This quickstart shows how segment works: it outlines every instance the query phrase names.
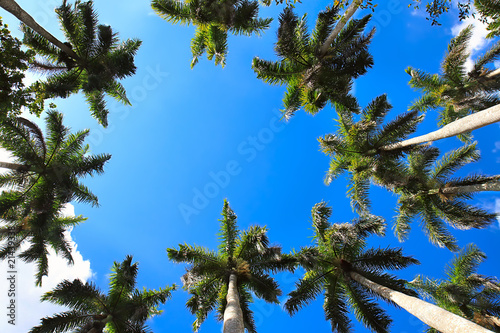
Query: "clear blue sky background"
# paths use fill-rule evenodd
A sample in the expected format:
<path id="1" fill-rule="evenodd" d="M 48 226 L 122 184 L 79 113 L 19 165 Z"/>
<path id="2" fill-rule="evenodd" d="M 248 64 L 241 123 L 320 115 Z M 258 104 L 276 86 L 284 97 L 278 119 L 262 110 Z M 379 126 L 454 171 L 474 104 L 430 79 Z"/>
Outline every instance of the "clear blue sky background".
<path id="1" fill-rule="evenodd" d="M 144 41 L 136 58 L 137 74 L 123 82 L 133 106 L 126 107 L 110 101 L 110 126 L 104 130 L 91 117 L 81 95 L 54 101 L 65 115 L 66 124 L 76 130 L 90 127 L 89 143 L 93 153 L 109 153 L 113 155 L 104 175 L 83 181 L 99 196 L 101 207 L 97 208 L 75 204 L 75 213 L 89 217 L 87 221 L 73 230 L 72 237 L 84 259 L 90 261 L 94 283 L 107 291 L 107 276 L 113 261 L 122 261 L 128 253 L 140 262 L 138 286 L 152 289 L 174 283 L 179 284 L 185 266 L 169 263 L 165 250 L 180 243 L 195 244 L 216 250 L 220 214 L 224 198 L 228 199 L 238 217 L 238 225 L 242 230 L 254 224 L 267 225 L 271 242 L 281 245 L 286 252 L 311 244 L 312 238 L 310 211 L 314 204 L 326 200 L 333 208 L 332 222 L 347 222 L 355 216 L 345 195 L 347 182 L 341 178 L 328 187 L 322 182 L 330 160 L 319 149 L 317 138 L 335 131 L 334 111 L 328 107 L 313 117 L 301 111 L 287 123 L 278 120 L 284 87 L 270 86 L 258 80 L 251 67 L 252 58 L 275 59 L 273 49 L 281 6 L 261 9 L 261 16 L 276 18 L 270 29 L 261 37 L 230 36 L 227 66 L 222 68 L 203 58 L 194 69 L 190 69 L 190 42 L 195 28 L 170 24 L 154 14 L 148 1 L 96 0 L 95 4 L 101 23 L 111 25 L 123 39 L 136 37 Z M 441 26 L 432 28 L 422 13 L 407 8 L 407 1 L 380 1 L 370 25 L 378 27 L 370 49 L 374 57 L 375 66 L 354 84 L 355 94 L 363 106 L 378 95 L 386 93 L 394 107 L 390 119 L 401 113 L 420 95 L 408 86 L 409 76 L 403 71 L 409 66 L 437 74 L 449 40 L 453 37 L 452 28 L 459 24 L 456 13 L 443 16 Z M 415 256 L 423 264 L 395 273 L 409 281 L 418 273 L 437 278 L 442 277 L 443 267 L 454 256 L 449 251 L 432 246 L 423 235 L 418 220 L 414 221 L 410 239 L 401 245 L 391 231 L 397 197 L 380 188 L 372 187 L 373 213 L 385 217 L 388 223 L 387 237 L 370 239 L 370 246 L 403 247 L 406 254 Z M 330 325 L 324 318 L 321 298 L 291 318 L 278 306 L 271 306 L 257 300 L 253 306 L 258 332 L 292 331 L 330 332 Z M 500 127 L 496 124 L 474 132 L 482 153 L 482 160 L 463 169 L 462 175 L 469 173 L 497 174 L 499 170 L 500 148 Z M 180 289 L 162 308 L 166 312 L 149 323 L 154 332 L 189 332 L 194 319 L 184 307 L 188 294 Z M 484 230 L 454 231 L 461 247 L 473 241 L 489 256 L 480 269 L 481 274 L 497 276 L 500 259 L 496 241 L 499 235 L 498 224 Z M 18 2 L 52 33 L 62 38 L 53 10 L 59 1 L 36 2 Z M 423 324 L 405 312 L 380 302 L 394 318 L 392 332 L 423 332 Z M 313 27 L 318 13 L 334 0 L 304 0 L 295 10 L 301 15 L 307 11 L 309 26 Z M 495 192 L 475 196 L 474 204 L 493 210 L 500 205 Z M 284 295 L 291 291 L 300 274 L 278 274 Z M 429 113 L 418 132 L 422 134 L 436 128 L 436 113 Z M 221 324 L 209 317 L 199 332 L 218 332 Z M 444 151 L 461 146 L 461 142 L 453 138 L 435 144 Z M 1 12 L 15 34 L 19 35 L 16 20 L 8 14 Z M 368 331 L 353 319 L 358 332 Z M 188 206 L 191 213 L 182 213 Z"/>

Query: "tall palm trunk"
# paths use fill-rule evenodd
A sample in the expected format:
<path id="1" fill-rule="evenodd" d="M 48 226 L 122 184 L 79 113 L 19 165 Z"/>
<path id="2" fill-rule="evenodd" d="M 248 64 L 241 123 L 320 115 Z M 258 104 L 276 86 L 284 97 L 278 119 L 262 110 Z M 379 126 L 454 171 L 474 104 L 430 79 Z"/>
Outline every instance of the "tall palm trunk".
<path id="1" fill-rule="evenodd" d="M 0 0 L 0 7 L 1 7 L 12 14 L 22 22 L 44 37 L 57 47 L 73 58 L 73 59 L 78 60 L 79 58 L 75 52 L 69 47 L 65 44 L 60 41 L 47 31 L 41 26 L 25 11 L 13 0 Z"/>
<path id="2" fill-rule="evenodd" d="M 500 176 L 499 179 L 485 183 L 472 185 L 460 186 L 444 187 L 438 191 L 443 194 L 457 194 L 477 192 L 488 191 L 500 191 Z"/>
<path id="3" fill-rule="evenodd" d="M 431 327 L 443 333 L 493 333 L 493 332 L 466 319 L 443 309 L 437 306 L 419 299 L 380 285 L 370 280 L 355 272 L 350 271 L 349 274 L 351 278 L 381 296 L 393 302 L 407 311 Z"/>
<path id="4" fill-rule="evenodd" d="M 480 128 L 500 121 L 500 104 L 473 114 L 472 114 L 454 121 L 431 133 L 381 147 L 384 150 L 390 150 L 427 142 L 434 141 L 454 136 Z"/>
<path id="5" fill-rule="evenodd" d="M 320 53 L 321 55 L 325 55 L 327 53 L 328 49 L 332 43 L 339 34 L 344 27 L 357 10 L 361 4 L 363 0 L 354 0 L 348 8 L 337 24 L 334 29 L 327 38 L 323 45 L 321 46 Z"/>
<path id="6" fill-rule="evenodd" d="M 0 162 L 0 168 L 5 168 L 17 171 L 28 171 L 29 169 L 29 167 L 25 166 L 25 165 L 13 163 L 5 162 Z"/>
<path id="7" fill-rule="evenodd" d="M 224 313 L 223 333 L 244 333 L 243 315 L 241 310 L 239 297 L 237 287 L 237 278 L 235 273 L 231 273 L 229 280 L 228 291 L 226 299 L 227 303 Z"/>

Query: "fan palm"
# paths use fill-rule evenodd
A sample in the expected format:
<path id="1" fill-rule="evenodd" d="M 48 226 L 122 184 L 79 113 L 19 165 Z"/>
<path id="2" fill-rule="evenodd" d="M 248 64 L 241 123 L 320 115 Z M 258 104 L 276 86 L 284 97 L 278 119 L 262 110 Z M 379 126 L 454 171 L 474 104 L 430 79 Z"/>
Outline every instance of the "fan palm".
<path id="1" fill-rule="evenodd" d="M 422 219 L 423 228 L 431 242 L 441 247 L 445 247 L 454 251 L 458 250 L 455 239 L 445 226 L 444 221 L 459 229 L 484 228 L 495 220 L 496 215 L 465 203 L 463 199 L 470 199 L 474 192 L 482 190 L 496 190 L 490 185 L 499 182 L 499 176 L 490 177 L 479 175 L 475 175 L 459 178 L 450 178 L 450 175 L 463 166 L 480 158 L 475 144 L 469 144 L 446 154 L 436 163 L 439 153 L 438 149 L 431 147 L 409 155 L 407 164 L 401 170 L 401 178 L 405 180 L 403 184 L 395 187 L 394 191 L 400 195 L 398 202 L 398 213 L 395 224 L 395 233 L 401 241 L 409 235 L 411 219 L 419 214 Z"/>
<path id="2" fill-rule="evenodd" d="M 341 174 L 345 172 L 349 173 L 350 186 L 348 192 L 351 198 L 351 205 L 360 213 L 367 213 L 369 209 L 368 189 L 371 181 L 390 187 L 400 184 L 402 180 L 395 176 L 401 174 L 394 171 L 401 166 L 400 157 L 420 147 L 406 147 L 401 149 L 385 150 L 381 148 L 386 145 L 400 140 L 415 131 L 417 125 L 422 118 L 414 111 L 402 115 L 382 126 L 385 117 L 392 107 L 388 101 L 386 95 L 381 95 L 373 100 L 361 113 L 361 119 L 355 123 L 352 113 L 345 111 L 342 106 L 336 105 L 338 116 L 338 130 L 336 134 L 330 134 L 318 139 L 323 152 L 332 156 L 329 170 L 325 178 L 325 183 L 329 184 Z"/>
<path id="3" fill-rule="evenodd" d="M 92 114 L 105 128 L 108 123 L 107 118 L 108 112 L 104 98 L 105 93 L 123 103 L 130 105 L 124 88 L 117 80 L 134 74 L 136 70 L 133 58 L 142 42 L 136 39 L 128 40 L 120 44 L 117 35 L 110 26 L 98 25 L 96 12 L 93 7 L 93 1 L 81 2 L 77 0 L 72 7 L 64 0 L 62 5 L 55 10 L 57 14 L 67 41 L 63 43 L 55 38 L 40 26 L 20 7 L 12 0 L 0 0 L 0 6 L 13 14 L 23 22 L 22 29 L 24 33 L 24 43 L 42 57 L 43 61 L 33 61 L 32 65 L 34 69 L 51 74 L 46 81 L 36 83 L 34 89 L 40 92 L 39 99 L 58 97 L 67 97 L 72 93 L 83 92 L 89 105 Z"/>
<path id="4" fill-rule="evenodd" d="M 191 63 L 191 69 L 198 63 L 199 57 L 206 53 L 209 60 L 214 59 L 216 65 L 220 64 L 224 67 L 226 62 L 227 50 L 227 38 L 228 32 L 237 35 L 246 35 L 259 34 L 270 26 L 272 18 L 262 19 L 258 17 L 259 5 L 258 1 L 254 0 L 190 0 L 186 1 L 172 0 L 152 0 L 152 7 L 158 15 L 172 23 L 191 24 L 196 25 L 196 31 L 191 43 L 191 49 L 193 57 Z"/>
<path id="5" fill-rule="evenodd" d="M 151 332 L 145 323 L 148 318 L 161 313 L 157 306 L 165 303 L 171 296 L 171 291 L 175 290 L 175 285 L 165 287 L 158 290 L 140 290 L 136 288 L 136 281 L 138 269 L 138 262 L 132 264 L 132 256 L 127 256 L 122 263 L 115 262 L 111 270 L 108 293 L 104 294 L 91 282 L 84 283 L 77 279 L 72 281 L 65 280 L 53 289 L 42 296 L 42 300 L 69 308 L 69 310 L 41 320 L 41 325 L 32 328 L 30 333 L 77 332 L 85 333 L 90 332 L 94 333 L 105 332 L 136 333 Z"/>
<path id="6" fill-rule="evenodd" d="M 352 223 L 330 224 L 328 220 L 332 210 L 323 202 L 316 205 L 312 211 L 313 226 L 315 233 L 315 246 L 301 249 L 297 254 L 298 261 L 306 271 L 305 275 L 296 285 L 296 289 L 289 294 L 290 298 L 285 302 L 285 309 L 292 315 L 324 291 L 324 307 L 326 318 L 332 324 L 332 332 L 350 332 L 351 327 L 348 315 L 348 303 L 359 321 L 375 332 L 387 332 L 391 320 L 377 304 L 371 300 L 374 295 L 403 308 L 427 324 L 444 332 L 488 332 L 477 325 L 438 307 L 414 297 L 416 293 L 405 286 L 406 282 L 384 272 L 388 269 L 401 269 L 413 264 L 419 264 L 416 259 L 403 255 L 401 249 L 377 249 L 371 248 L 365 250 L 367 237 L 372 234 L 383 235 L 385 228 L 384 222 L 379 218 L 371 216 L 357 220 Z"/>
<path id="7" fill-rule="evenodd" d="M 500 104 L 500 99 L 497 94 L 500 88 L 499 75 L 486 67 L 500 58 L 500 42 L 493 45 L 483 56 L 476 59 L 470 71 L 466 67 L 469 56 L 467 47 L 471 39 L 473 26 L 470 25 L 459 33 L 450 43 L 448 47 L 448 52 L 441 64 L 442 75 L 433 75 L 411 68 L 407 68 L 407 73 L 411 75 L 410 85 L 415 88 L 423 90 L 424 95 L 412 105 L 410 109 L 422 111 L 440 108 L 439 122 L 440 126 L 449 124 L 472 113 L 482 111 Z M 490 119 L 486 118 L 482 120 L 484 126 L 492 122 L 499 121 L 500 111 L 496 110 L 497 116 Z M 467 138 L 466 132 L 470 128 L 462 128 L 460 132 L 453 135 L 459 135 L 462 139 Z M 476 117 L 485 117 L 480 115 Z"/>
<path id="8" fill-rule="evenodd" d="M 85 219 L 80 217 L 72 218 L 63 218 L 60 214 L 64 204 L 74 200 L 98 206 L 98 199 L 90 190 L 78 181 L 80 177 L 102 173 L 104 165 L 112 156 L 106 154 L 98 155 L 88 155 L 88 145 L 84 145 L 85 137 L 89 134 L 88 130 L 70 134 L 69 129 L 63 125 L 63 115 L 51 109 L 46 115 L 47 131 L 45 137 L 37 125 L 21 117 L 2 121 L 0 132 L 0 146 L 13 155 L 14 163 L 1 162 L 0 167 L 11 169 L 0 176 L 0 186 L 7 189 L 0 194 L 0 217 L 8 222 L 0 231 L 0 238 L 4 240 L 14 233 L 16 240 L 13 245 L 4 247 L 0 253 L 0 258 L 4 258 L 8 253 L 18 250 L 25 239 L 33 243 L 29 249 L 20 254 L 21 258 L 27 261 L 37 260 L 38 264 L 37 284 L 41 284 L 41 277 L 47 274 L 47 245 L 51 246 L 58 252 L 62 252 L 69 262 L 72 261 L 69 246 L 64 239 L 63 230 Z"/>
<path id="9" fill-rule="evenodd" d="M 277 283 L 268 273 L 286 270 L 293 270 L 295 266 L 295 261 L 291 255 L 281 254 L 280 246 L 270 246 L 265 227 L 254 226 L 243 232 L 238 231 L 236 223 L 236 216 L 225 200 L 220 223 L 220 244 L 217 252 L 196 246 L 179 245 L 179 249 L 167 249 L 169 259 L 178 263 L 184 262 L 192 264 L 183 277 L 184 288 L 188 290 L 191 296 L 187 303 L 187 307 L 197 318 L 193 325 L 196 331 L 206 318 L 209 312 L 218 307 L 218 319 L 224 321 L 223 328 L 223 333 L 234 332 L 243 333 L 245 329 L 249 332 L 256 331 L 253 315 L 248 305 L 252 302 L 252 294 L 271 303 L 279 304 L 278 296 L 282 295 Z"/>
<path id="10" fill-rule="evenodd" d="M 302 107 L 309 113 L 314 114 L 324 107 L 328 101 L 342 105 L 351 110 L 357 109 L 357 102 L 350 92 L 353 80 L 366 72 L 373 64 L 373 60 L 367 49 L 374 32 L 373 28 L 366 36 L 363 32 L 370 18 L 369 14 L 360 20 L 350 20 L 332 41 L 325 43 L 329 46 L 326 51 L 322 52 L 322 47 L 334 28 L 333 27 L 337 21 L 339 8 L 335 6 L 327 9 L 319 14 L 314 31 L 309 36 L 306 23 L 306 15 L 299 19 L 290 7 L 285 8 L 279 19 L 278 39 L 275 48 L 279 61 L 270 61 L 254 58 L 252 66 L 258 77 L 268 83 L 273 84 L 287 84 L 287 90 L 283 99 L 284 108 L 283 112 L 285 118 L 291 117 L 296 111 Z"/>
<path id="11" fill-rule="evenodd" d="M 445 272 L 447 276 L 446 280 L 437 279 L 433 279 L 417 276 L 415 280 L 411 282 L 411 285 L 424 295 L 432 300 L 439 306 L 468 319 L 474 321 L 480 325 L 496 331 L 500 331 L 500 301 L 500 285 L 496 278 L 483 276 L 476 273 L 479 265 L 486 259 L 486 255 L 478 248 L 473 244 L 469 244 L 466 248 L 461 251 L 451 262 L 446 268 Z M 438 332 L 433 329 L 429 329 L 428 332 Z"/>

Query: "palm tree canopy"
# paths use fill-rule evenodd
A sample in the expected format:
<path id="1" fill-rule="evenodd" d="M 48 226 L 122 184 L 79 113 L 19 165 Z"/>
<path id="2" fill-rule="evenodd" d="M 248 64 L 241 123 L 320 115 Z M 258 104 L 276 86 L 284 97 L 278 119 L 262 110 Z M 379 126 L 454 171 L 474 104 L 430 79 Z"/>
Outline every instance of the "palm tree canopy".
<path id="1" fill-rule="evenodd" d="M 306 16 L 299 18 L 289 6 L 285 8 L 279 19 L 278 40 L 274 47 L 279 61 L 271 61 L 254 58 L 252 66 L 258 77 L 269 84 L 287 84 L 287 90 L 283 99 L 284 109 L 282 110 L 285 118 L 289 118 L 302 107 L 309 113 L 314 114 L 324 107 L 328 101 L 340 104 L 351 110 L 357 110 L 357 103 L 355 99 L 350 93 L 352 86 L 352 80 L 364 74 L 373 64 L 373 59 L 367 49 L 375 30 L 373 29 L 365 36 L 363 32 L 370 18 L 370 14 L 359 20 L 351 20 L 333 41 L 325 54 L 320 51 L 338 19 L 339 6 L 334 6 L 325 10 L 318 15 L 315 28 L 311 34 L 308 32 Z"/>
<path id="2" fill-rule="evenodd" d="M 296 255 L 300 264 L 306 271 L 303 277 L 296 283 L 296 289 L 289 294 L 290 298 L 285 302 L 285 308 L 290 314 L 294 314 L 304 306 L 318 297 L 320 293 L 324 293 L 324 308 L 326 319 L 330 321 L 333 332 L 350 332 L 352 324 L 347 314 L 352 311 L 358 320 L 374 332 L 387 332 L 391 320 L 372 298 L 379 296 L 349 277 L 349 272 L 353 271 L 381 285 L 407 294 L 414 295 L 413 291 L 405 287 L 405 281 L 384 272 L 388 269 L 402 269 L 412 264 L 418 264 L 417 260 L 411 257 L 402 255 L 402 249 L 380 248 L 365 249 L 368 235 L 385 235 L 385 224 L 382 219 L 374 216 L 369 216 L 355 220 L 350 223 L 332 224 L 328 221 L 333 210 L 322 202 L 313 206 L 312 215 L 315 246 L 302 248 Z"/>
<path id="3" fill-rule="evenodd" d="M 481 111 L 500 103 L 500 99 L 497 94 L 500 88 L 500 80 L 498 75 L 491 76 L 492 70 L 486 67 L 500 58 L 500 42 L 495 44 L 482 56 L 476 59 L 471 70 L 466 67 L 470 55 L 467 47 L 471 39 L 473 26 L 470 25 L 453 38 L 448 46 L 448 51 L 441 65 L 442 74 L 429 74 L 424 71 L 408 68 L 407 73 L 411 75 L 410 85 L 414 88 L 422 90 L 424 95 L 411 106 L 410 110 L 426 111 L 430 109 L 440 109 L 439 122 L 440 126 L 448 124 L 471 113 Z M 467 135 L 461 135 L 460 139 L 469 139 Z"/>
<path id="4" fill-rule="evenodd" d="M 81 2 L 77 0 L 73 7 L 64 0 L 62 5 L 56 10 L 67 44 L 77 56 L 69 55 L 54 45 L 41 35 L 26 25 L 22 25 L 24 36 L 23 42 L 43 59 L 32 62 L 33 69 L 50 74 L 45 81 L 35 83 L 34 89 L 41 92 L 39 98 L 66 97 L 79 91 L 83 92 L 89 105 L 93 117 L 97 119 L 100 124 L 106 128 L 108 112 L 104 98 L 105 93 L 123 103 L 129 105 L 125 90 L 118 80 L 134 74 L 136 70 L 134 62 L 134 57 L 141 43 L 139 39 L 129 39 L 120 43 L 117 35 L 110 26 L 98 24 L 96 11 L 94 10 L 92 1 Z"/>
<path id="5" fill-rule="evenodd" d="M 487 29 L 491 31 L 486 37 L 492 38 L 500 35 L 500 3 L 495 0 L 475 0 L 474 5 L 479 13 L 485 18 L 488 23 Z"/>
<path id="6" fill-rule="evenodd" d="M 420 147 L 409 146 L 401 149 L 385 150 L 381 148 L 388 144 L 398 142 L 414 132 L 422 117 L 415 111 L 404 114 L 385 124 L 384 119 L 392 107 L 387 99 L 387 95 L 381 95 L 376 98 L 363 109 L 359 120 L 355 123 L 353 114 L 345 109 L 340 105 L 336 105 L 338 117 L 337 121 L 338 133 L 326 135 L 318 140 L 324 153 L 331 156 L 330 167 L 325 177 L 325 183 L 329 184 L 340 175 L 345 172 L 349 172 L 349 187 L 348 192 L 351 198 L 351 204 L 358 213 L 368 213 L 370 204 L 368 194 L 368 190 L 371 180 L 388 187 L 392 187 L 400 183 L 400 179 L 394 176 L 400 173 L 395 172 L 401 165 L 400 157 Z"/>
<path id="7" fill-rule="evenodd" d="M 489 320 L 492 316 L 496 317 L 500 317 L 500 284 L 495 277 L 488 277 L 477 274 L 478 266 L 486 259 L 486 255 L 478 248 L 473 244 L 469 244 L 466 248 L 462 249 L 445 269 L 446 279 L 432 279 L 418 275 L 410 284 L 420 292 L 423 296 L 432 300 L 439 306 L 449 311 L 473 321 L 485 327 L 496 331 L 500 330 L 499 322 Z M 436 332 L 431 329 L 430 332 Z"/>
<path id="8" fill-rule="evenodd" d="M 220 223 L 219 244 L 218 251 L 212 251 L 198 246 L 180 245 L 178 249 L 171 248 L 167 249 L 169 259 L 177 263 L 187 263 L 191 264 L 183 278 L 184 289 L 188 290 L 191 296 L 187 303 L 188 310 L 197 317 L 193 325 L 196 331 L 211 311 L 217 308 L 218 319 L 222 320 L 227 301 L 228 283 L 231 274 L 237 274 L 237 284 L 244 325 L 247 331 L 251 333 L 256 332 L 253 314 L 249 307 L 253 300 L 252 293 L 257 297 L 271 303 L 279 304 L 278 296 L 282 295 L 277 283 L 269 274 L 284 270 L 294 271 L 296 262 L 293 256 L 281 253 L 281 248 L 277 246 L 270 246 L 266 227 L 253 226 L 245 231 L 238 231 L 236 223 L 236 216 L 225 199 Z"/>
<path id="9" fill-rule="evenodd" d="M 31 242 L 31 247 L 19 256 L 28 262 L 37 260 L 38 265 L 37 284 L 41 284 L 41 277 L 47 274 L 47 247 L 50 246 L 72 262 L 69 246 L 65 240 L 63 231 L 85 219 L 81 217 L 62 217 L 61 212 L 65 204 L 73 200 L 98 205 L 98 197 L 79 181 L 80 177 L 102 173 L 105 163 L 112 157 L 108 154 L 90 155 L 88 145 L 83 145 L 89 130 L 72 133 L 63 124 L 63 115 L 51 109 L 46 116 L 47 129 L 45 137 L 37 125 L 24 118 L 8 119 L 4 120 L 0 129 L 0 146 L 8 151 L 14 158 L 13 168 L 8 172 L 0 175 L 0 187 L 6 188 L 0 195 L 0 216 L 7 222 L 0 230 L 0 239 L 6 239 L 14 234 L 16 240 L 11 247 L 4 246 L 0 252 L 0 258 L 4 258 L 8 253 L 17 251 L 24 240 Z"/>
<path id="10" fill-rule="evenodd" d="M 196 25 L 196 31 L 191 43 L 191 49 L 193 57 L 191 64 L 192 69 L 199 59 L 206 51 L 208 60 L 214 59 L 216 65 L 225 66 L 227 53 L 227 36 L 228 32 L 238 35 L 245 35 L 260 34 L 270 26 L 272 18 L 263 19 L 258 17 L 259 5 L 258 1 L 254 0 L 191 0 L 187 1 L 169 0 L 152 0 L 152 7 L 158 15 L 172 23 L 191 24 Z"/>
<path id="11" fill-rule="evenodd" d="M 69 310 L 41 320 L 41 325 L 32 328 L 30 333 L 81 332 L 99 332 L 134 333 L 151 332 L 145 323 L 147 319 L 162 312 L 158 310 L 158 306 L 165 303 L 171 296 L 171 292 L 176 289 L 175 285 L 165 287 L 158 290 L 136 289 L 136 282 L 138 267 L 138 262 L 132 264 L 132 256 L 127 256 L 122 263 L 115 262 L 111 270 L 108 293 L 104 294 L 91 282 L 84 283 L 77 279 L 72 281 L 64 280 L 52 290 L 42 296 L 42 300 L 69 308 Z"/>
<path id="12" fill-rule="evenodd" d="M 496 215 L 479 208 L 469 205 L 463 201 L 472 198 L 473 193 L 461 193 L 445 194 L 442 189 L 457 186 L 464 186 L 489 182 L 494 178 L 480 175 L 472 175 L 460 178 L 449 178 L 452 174 L 462 166 L 479 159 L 479 153 L 474 142 L 446 154 L 438 161 L 439 152 L 438 148 L 430 147 L 410 154 L 406 163 L 399 176 L 403 184 L 392 189 L 400 195 L 398 202 L 398 214 L 394 228 L 396 234 L 401 241 L 409 235 L 411 219 L 418 215 L 422 218 L 424 230 L 431 242 L 441 247 L 446 247 L 453 251 L 458 250 L 455 239 L 445 226 L 444 221 L 458 229 L 483 228 L 496 220 Z"/>

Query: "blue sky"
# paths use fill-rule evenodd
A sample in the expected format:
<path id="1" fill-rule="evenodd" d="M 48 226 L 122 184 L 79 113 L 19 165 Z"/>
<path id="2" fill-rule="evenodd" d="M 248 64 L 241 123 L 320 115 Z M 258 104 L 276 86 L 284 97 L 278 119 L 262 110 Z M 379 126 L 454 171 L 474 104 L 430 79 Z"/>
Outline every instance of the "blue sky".
<path id="1" fill-rule="evenodd" d="M 216 249 L 220 214 L 224 198 L 228 199 L 238 218 L 241 231 L 254 224 L 267 225 L 271 242 L 281 245 L 286 252 L 311 244 L 312 238 L 310 211 L 314 204 L 324 200 L 333 207 L 332 222 L 346 222 L 355 217 L 345 196 L 347 182 L 340 178 L 328 187 L 322 182 L 330 159 L 319 151 L 317 138 L 335 131 L 334 112 L 329 106 L 315 116 L 299 112 L 287 123 L 280 121 L 279 111 L 284 87 L 270 86 L 257 79 L 251 67 L 252 58 L 275 59 L 273 49 L 281 6 L 261 9 L 261 17 L 275 17 L 270 29 L 260 37 L 230 36 L 227 64 L 224 69 L 203 58 L 191 71 L 190 41 L 195 28 L 170 24 L 154 14 L 147 1 L 98 1 L 94 2 L 101 23 L 111 25 L 122 38 L 140 38 L 143 42 L 136 58 L 137 74 L 123 81 L 133 106 L 127 107 L 110 100 L 109 128 L 103 130 L 91 116 L 81 95 L 54 101 L 65 116 L 65 123 L 74 130 L 90 128 L 88 140 L 93 153 L 109 153 L 113 156 L 103 175 L 83 181 L 100 199 L 100 208 L 74 204 L 74 212 L 88 217 L 87 221 L 74 229 L 70 234 L 77 247 L 78 260 L 74 267 L 65 268 L 60 261 L 51 266 L 43 288 L 35 290 L 30 265 L 20 267 L 20 324 L 14 328 L 0 320 L 0 331 L 20 333 L 39 323 L 39 317 L 60 311 L 37 300 L 43 290 L 48 290 L 64 278 L 88 278 L 106 291 L 108 274 L 113 261 L 121 261 L 130 253 L 139 264 L 138 286 L 152 289 L 175 283 L 179 285 L 185 266 L 169 263 L 165 249 L 185 242 Z M 409 66 L 437 74 L 449 40 L 457 33 L 459 23 L 454 12 L 442 17 L 442 26 L 432 28 L 423 13 L 410 10 L 404 1 L 390 0 L 379 4 L 370 23 L 378 28 L 369 51 L 374 55 L 375 66 L 355 82 L 354 91 L 363 106 L 380 94 L 387 93 L 393 109 L 388 118 L 401 114 L 420 94 L 408 87 L 409 76 L 403 71 Z M 387 237 L 370 239 L 370 246 L 403 247 L 405 254 L 414 255 L 422 264 L 396 273 L 409 281 L 417 274 L 442 277 L 443 267 L 454 255 L 429 243 L 414 220 L 409 241 L 400 244 L 391 231 L 397 197 L 380 188 L 371 187 L 373 213 L 385 217 L 388 223 Z M 271 306 L 257 300 L 253 308 L 259 333 L 278 330 L 329 332 L 331 327 L 324 319 L 322 300 L 318 300 L 291 318 L 278 306 Z M 500 127 L 496 124 L 474 132 L 482 154 L 482 160 L 463 169 L 462 174 L 475 173 L 496 174 L 500 168 Z M 162 308 L 165 313 L 149 322 L 154 332 L 189 332 L 194 319 L 184 307 L 188 294 L 180 289 Z M 461 247 L 473 241 L 489 256 L 480 269 L 480 274 L 498 276 L 500 256 L 495 243 L 499 235 L 498 224 L 483 230 L 454 231 Z M 38 22 L 57 37 L 62 38 L 53 10 L 60 2 L 51 0 L 43 2 L 18 1 Z M 423 332 L 423 324 L 405 312 L 380 302 L 393 318 L 392 332 Z M 313 27 L 318 12 L 331 4 L 331 0 L 304 1 L 296 7 L 299 14 L 308 13 L 309 26 Z M 473 202 L 479 206 L 500 212 L 500 198 L 493 192 L 476 195 Z M 298 274 L 284 273 L 277 276 L 284 294 L 291 292 Z M 431 112 L 417 133 L 422 134 L 436 128 L 436 113 Z M 457 139 L 451 138 L 434 144 L 444 151 L 462 146 Z M 209 317 L 199 332 L 221 331 L 221 324 Z M 14 34 L 20 36 L 15 18 L 2 11 L 2 15 Z M 353 319 L 357 332 L 368 331 Z M 487 47 L 481 40 L 480 28 L 475 43 Z M 2 290 L 0 300 L 3 304 L 5 297 Z"/>

